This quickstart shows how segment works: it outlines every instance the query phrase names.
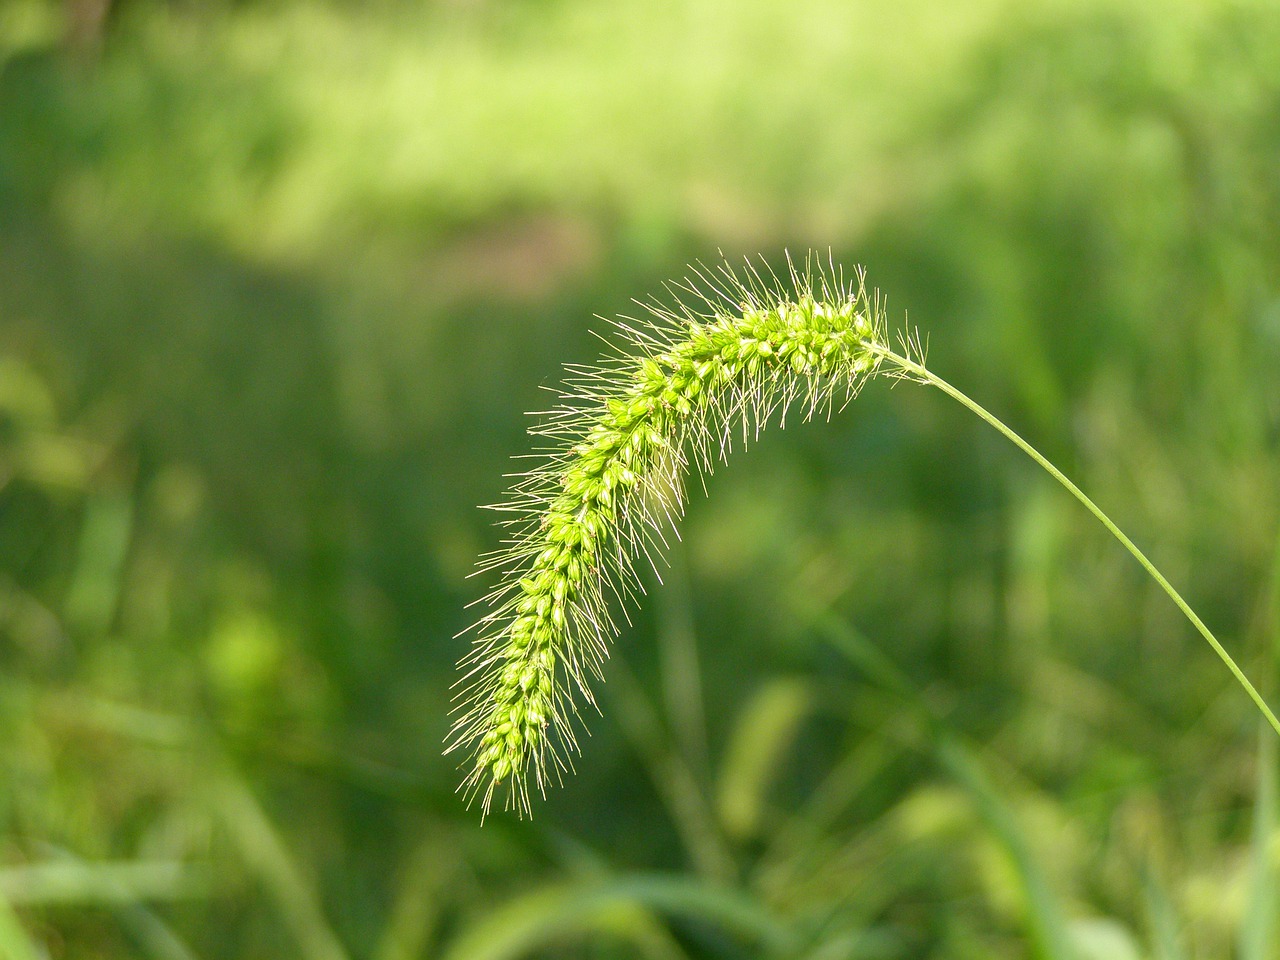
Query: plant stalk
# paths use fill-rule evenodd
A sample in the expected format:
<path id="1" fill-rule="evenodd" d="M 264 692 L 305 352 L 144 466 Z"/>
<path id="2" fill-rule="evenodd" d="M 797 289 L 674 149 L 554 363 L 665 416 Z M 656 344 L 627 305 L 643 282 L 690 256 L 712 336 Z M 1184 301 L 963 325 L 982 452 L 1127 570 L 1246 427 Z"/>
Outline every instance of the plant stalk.
<path id="1" fill-rule="evenodd" d="M 899 368 L 907 375 L 937 388 L 964 406 L 998 431 L 1044 469 L 1093 514 L 1139 563 L 1172 600 L 1221 659 L 1261 712 L 1275 732 L 1280 736 L 1280 721 L 1232 657 L 1181 595 L 1124 532 L 1079 488 L 1033 446 L 981 405 L 921 364 L 879 343 L 867 339 L 865 346 Z"/>

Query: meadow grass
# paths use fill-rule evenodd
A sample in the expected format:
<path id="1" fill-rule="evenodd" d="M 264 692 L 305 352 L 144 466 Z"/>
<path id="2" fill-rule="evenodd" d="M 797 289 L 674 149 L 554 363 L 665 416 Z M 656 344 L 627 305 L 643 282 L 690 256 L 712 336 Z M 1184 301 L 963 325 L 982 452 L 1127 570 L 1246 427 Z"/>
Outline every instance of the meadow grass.
<path id="1" fill-rule="evenodd" d="M 352 955 L 736 957 L 753 934 L 694 890 L 724 891 L 805 942 L 799 956 L 1025 958 L 1080 922 L 1128 931 L 1133 948 L 1079 956 L 1276 960 L 1274 757 L 1257 748 L 1244 699 L 1210 666 L 1156 586 L 1002 440 L 930 391 L 869 389 L 838 423 L 788 431 L 717 477 L 715 496 L 692 505 L 672 567 L 613 653 L 587 765 L 528 822 L 466 815 L 439 749 L 468 570 L 490 533 L 471 508 L 498 496 L 497 459 L 521 444 L 510 411 L 535 407 L 536 382 L 564 356 L 589 356 L 582 317 L 625 301 L 718 245 L 737 251 L 818 244 L 867 261 L 884 289 L 908 291 L 949 377 L 980 393 L 1125 521 L 1258 681 L 1274 674 L 1280 592 L 1276 177 L 1280 18 L 1271 0 L 1153 5 L 1130 0 L 934 3 L 591 3 L 115 4 L 103 60 L 88 70 L 59 71 L 60 3 L 16 0 L 0 6 L 0 348 L 40 381 L 4 369 L 0 489 L 4 866 L 0 950 L 16 956 L 324 956 L 336 940 Z M 160 859 L 216 875 L 203 900 L 103 898 L 103 866 Z M 220 756 L 170 736 L 174 720 L 225 738 L 257 813 L 231 801 Z M 586 242 L 532 262 L 542 284 L 530 292 L 509 275 L 548 221 Z M 71 873 L 67 853 L 84 875 L 48 903 L 32 879 Z M 827 635 L 836 623 L 882 655 L 878 666 Z M 975 779 L 937 749 L 947 732 L 980 767 Z M 503 930 L 522 903 L 543 919 Z M 690 883 L 656 891 L 650 871 Z"/>

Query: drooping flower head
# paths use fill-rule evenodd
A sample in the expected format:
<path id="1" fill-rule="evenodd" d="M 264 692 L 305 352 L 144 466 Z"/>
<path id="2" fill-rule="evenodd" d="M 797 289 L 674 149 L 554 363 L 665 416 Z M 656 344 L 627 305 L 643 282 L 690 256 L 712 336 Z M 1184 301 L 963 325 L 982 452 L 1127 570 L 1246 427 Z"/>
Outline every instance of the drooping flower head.
<path id="1" fill-rule="evenodd" d="M 823 265 L 811 256 L 801 269 L 789 262 L 785 280 L 766 268 L 698 267 L 684 283 L 670 287 L 669 301 L 644 303 L 645 319 L 616 319 L 615 353 L 594 366 L 572 367 L 558 403 L 529 432 L 553 444 L 540 463 L 517 478 L 499 509 L 507 536 L 501 549 L 481 558 L 481 572 L 496 573 L 497 585 L 483 600 L 488 612 L 474 625 L 448 750 L 468 751 L 462 790 L 488 811 L 498 785 L 508 784 L 507 805 L 528 814 L 531 786 L 541 793 L 568 768 L 568 754 L 575 752 L 579 702 L 595 705 L 591 687 L 619 630 L 614 618 L 639 592 L 638 561 L 657 566 L 684 505 L 686 475 L 692 465 L 705 476 L 727 456 L 737 436 L 745 443 L 798 403 L 807 419 L 848 402 L 880 364 L 884 327 L 881 305 L 868 297 L 861 270 L 849 282 L 829 261 Z"/>

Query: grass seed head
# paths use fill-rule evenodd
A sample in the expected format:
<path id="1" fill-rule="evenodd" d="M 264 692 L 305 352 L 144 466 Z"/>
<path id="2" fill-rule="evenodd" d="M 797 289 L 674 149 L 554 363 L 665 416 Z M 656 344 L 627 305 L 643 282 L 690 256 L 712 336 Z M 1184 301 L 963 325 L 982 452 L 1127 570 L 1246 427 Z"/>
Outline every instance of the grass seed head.
<path id="1" fill-rule="evenodd" d="M 743 269 L 697 267 L 685 282 L 671 286 L 669 301 L 644 303 L 645 318 L 615 320 L 617 355 L 592 367 L 572 368 L 558 405 L 529 433 L 552 440 L 553 449 L 539 465 L 519 476 L 501 505 L 508 535 L 501 550 L 481 560 L 482 571 L 496 572 L 497 585 L 483 600 L 488 610 L 474 626 L 471 651 L 464 659 L 448 750 L 466 753 L 462 791 L 487 813 L 500 786 L 506 790 L 506 806 L 528 815 L 532 788 L 541 794 L 567 770 L 576 742 L 579 701 L 595 706 L 591 689 L 618 631 L 611 611 L 634 600 L 639 587 L 637 561 L 657 565 L 684 504 L 684 479 L 691 465 L 706 476 L 729 453 L 735 436 L 746 442 L 797 403 L 807 419 L 848 402 L 879 366 L 885 333 L 880 301 L 868 297 L 861 270 L 848 282 L 829 259 L 823 263 L 811 255 L 801 267 L 789 261 L 785 278 L 748 262 Z"/>

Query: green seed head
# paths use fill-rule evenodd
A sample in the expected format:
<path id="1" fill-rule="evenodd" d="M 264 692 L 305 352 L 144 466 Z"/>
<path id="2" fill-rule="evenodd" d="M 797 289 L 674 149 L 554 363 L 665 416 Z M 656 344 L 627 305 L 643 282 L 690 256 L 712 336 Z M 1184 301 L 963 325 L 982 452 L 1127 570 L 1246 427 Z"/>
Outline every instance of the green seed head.
<path id="1" fill-rule="evenodd" d="M 851 399 L 878 367 L 885 338 L 880 303 L 867 297 L 861 272 L 848 284 L 834 266 L 811 258 L 801 270 L 792 265 L 785 281 L 750 264 L 741 276 L 726 266 L 699 270 L 680 289 L 688 296 L 668 306 L 652 305 L 647 322 L 617 321 L 623 362 L 577 370 L 548 419 L 529 432 L 553 440 L 555 452 L 516 482 L 501 509 L 511 515 L 507 546 L 481 564 L 498 575 L 498 586 L 487 596 L 488 612 L 476 625 L 448 750 L 466 752 L 462 790 L 488 811 L 499 785 L 505 785 L 507 806 L 530 813 L 530 784 L 541 793 L 568 768 L 567 755 L 576 751 L 577 697 L 594 706 L 590 681 L 600 678 L 608 644 L 618 632 L 612 612 L 637 591 L 636 560 L 657 561 L 671 522 L 682 514 L 685 476 L 691 464 L 708 475 L 739 433 L 745 441 L 797 403 L 808 417 Z"/>

